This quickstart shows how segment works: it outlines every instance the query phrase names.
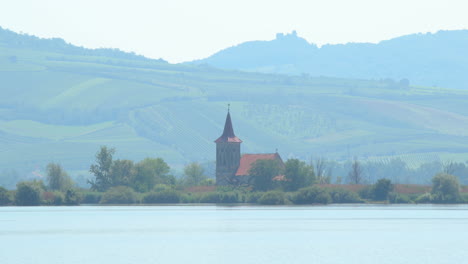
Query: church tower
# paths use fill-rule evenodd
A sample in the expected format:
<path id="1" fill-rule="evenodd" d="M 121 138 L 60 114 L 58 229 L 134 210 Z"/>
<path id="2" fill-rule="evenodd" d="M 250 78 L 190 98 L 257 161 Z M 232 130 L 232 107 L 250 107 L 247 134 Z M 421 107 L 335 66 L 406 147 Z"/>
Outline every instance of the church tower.
<path id="1" fill-rule="evenodd" d="M 216 185 L 227 185 L 231 184 L 235 177 L 236 172 L 240 164 L 240 146 L 242 142 L 240 139 L 235 136 L 232 124 L 229 107 L 225 123 L 223 134 L 215 141 L 216 145 Z"/>

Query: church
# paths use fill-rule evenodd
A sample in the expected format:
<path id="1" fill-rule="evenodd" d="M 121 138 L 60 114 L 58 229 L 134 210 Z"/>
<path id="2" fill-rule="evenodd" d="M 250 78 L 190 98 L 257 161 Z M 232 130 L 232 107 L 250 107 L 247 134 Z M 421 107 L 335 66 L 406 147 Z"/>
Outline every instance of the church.
<path id="1" fill-rule="evenodd" d="M 214 141 L 216 144 L 216 185 L 220 186 L 227 185 L 236 185 L 249 184 L 251 176 L 249 174 L 250 169 L 257 160 L 275 160 L 279 163 L 281 167 L 285 167 L 283 161 L 278 153 L 258 154 L 243 154 L 242 157 L 240 152 L 242 140 L 235 136 L 229 109 L 228 111 L 222 135 Z"/>

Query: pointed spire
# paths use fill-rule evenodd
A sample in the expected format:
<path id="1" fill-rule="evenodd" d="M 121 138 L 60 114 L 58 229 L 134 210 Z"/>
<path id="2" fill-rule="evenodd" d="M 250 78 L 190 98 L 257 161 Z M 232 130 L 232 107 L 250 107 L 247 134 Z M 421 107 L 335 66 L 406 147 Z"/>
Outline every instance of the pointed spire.
<path id="1" fill-rule="evenodd" d="M 217 143 L 222 142 L 232 142 L 241 143 L 242 141 L 238 138 L 235 136 L 232 124 L 230 113 L 230 106 L 228 103 L 228 111 L 226 119 L 224 128 L 223 133 L 215 142 Z"/>

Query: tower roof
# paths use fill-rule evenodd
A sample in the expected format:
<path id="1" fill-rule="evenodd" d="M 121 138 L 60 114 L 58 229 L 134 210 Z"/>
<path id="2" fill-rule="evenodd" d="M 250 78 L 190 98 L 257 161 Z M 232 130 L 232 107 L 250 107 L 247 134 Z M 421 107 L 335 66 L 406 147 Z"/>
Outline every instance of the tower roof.
<path id="1" fill-rule="evenodd" d="M 235 136 L 229 111 L 228 111 L 226 119 L 224 128 L 223 133 L 217 140 L 214 141 L 217 143 L 225 142 L 236 143 L 240 143 L 243 141 L 239 139 L 239 138 Z"/>

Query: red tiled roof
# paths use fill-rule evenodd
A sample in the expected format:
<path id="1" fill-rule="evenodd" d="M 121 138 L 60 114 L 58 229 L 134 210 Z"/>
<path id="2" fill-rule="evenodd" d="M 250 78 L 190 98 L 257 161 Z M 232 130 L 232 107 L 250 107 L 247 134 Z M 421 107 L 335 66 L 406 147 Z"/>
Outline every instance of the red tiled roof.
<path id="1" fill-rule="evenodd" d="M 240 143 L 243 141 L 236 137 L 234 133 L 230 115 L 229 111 L 226 118 L 223 134 L 216 140 L 215 141 L 216 143 L 225 142 L 236 143 Z"/>
<path id="2" fill-rule="evenodd" d="M 249 175 L 249 171 L 251 168 L 253 163 L 254 163 L 258 160 L 272 160 L 277 159 L 283 164 L 281 158 L 278 153 L 274 153 L 270 154 L 243 154 L 240 160 L 240 164 L 238 169 L 235 175 L 238 176 L 242 176 Z"/>

